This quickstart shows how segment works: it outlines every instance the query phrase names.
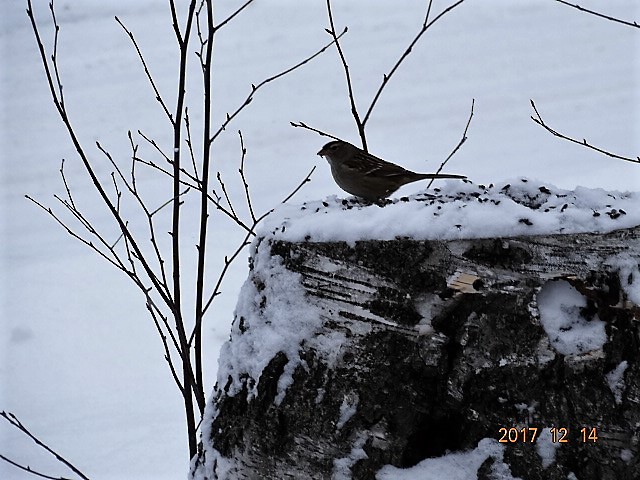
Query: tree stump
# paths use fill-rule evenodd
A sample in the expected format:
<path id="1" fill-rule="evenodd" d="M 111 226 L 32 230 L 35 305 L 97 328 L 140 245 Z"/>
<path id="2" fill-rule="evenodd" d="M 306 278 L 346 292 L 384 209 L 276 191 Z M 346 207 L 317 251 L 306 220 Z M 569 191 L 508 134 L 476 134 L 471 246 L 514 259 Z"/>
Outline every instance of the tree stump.
<path id="1" fill-rule="evenodd" d="M 469 478 L 542 480 L 579 479 L 630 480 L 640 478 L 640 372 L 639 299 L 640 226 L 601 234 L 590 233 L 459 240 L 375 240 L 347 243 L 288 242 L 262 238 L 254 247 L 250 275 L 241 295 L 230 340 L 221 353 L 219 381 L 203 422 L 201 451 L 191 467 L 194 479 L 385 479 L 406 468 L 428 467 L 430 459 L 448 459 L 457 453 L 476 452 Z"/>

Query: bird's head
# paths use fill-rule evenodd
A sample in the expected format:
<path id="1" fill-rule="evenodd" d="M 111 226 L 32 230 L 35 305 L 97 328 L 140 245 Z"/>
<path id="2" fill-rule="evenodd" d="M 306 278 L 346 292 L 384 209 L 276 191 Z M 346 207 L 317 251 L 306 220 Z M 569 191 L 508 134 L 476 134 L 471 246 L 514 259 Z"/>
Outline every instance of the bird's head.
<path id="1" fill-rule="evenodd" d="M 324 145 L 317 155 L 324 157 L 328 160 L 338 160 L 343 159 L 349 154 L 350 148 L 354 147 L 350 144 L 340 140 L 336 140 L 328 143 Z"/>

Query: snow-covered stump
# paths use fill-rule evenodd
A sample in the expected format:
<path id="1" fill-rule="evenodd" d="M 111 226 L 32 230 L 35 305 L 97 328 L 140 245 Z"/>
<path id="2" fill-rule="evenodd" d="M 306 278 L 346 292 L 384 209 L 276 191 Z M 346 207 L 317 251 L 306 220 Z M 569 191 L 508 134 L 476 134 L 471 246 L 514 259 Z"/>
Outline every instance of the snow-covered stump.
<path id="1" fill-rule="evenodd" d="M 464 193 L 458 188 L 401 201 L 382 207 L 339 201 L 304 206 L 297 218 L 290 211 L 268 226 L 254 245 L 250 275 L 240 295 L 231 337 L 221 352 L 218 383 L 202 424 L 202 449 L 191 470 L 196 479 L 443 479 L 640 479 L 639 441 L 640 437 L 640 270 L 640 231 L 636 195 L 589 191 L 576 195 L 543 187 L 511 189 L 465 185 Z M 348 236 L 363 225 L 352 218 L 343 225 L 334 225 L 333 236 L 318 242 L 313 228 L 298 228 L 311 215 L 322 224 L 331 215 L 355 214 L 377 226 L 393 207 L 395 220 L 388 236 L 401 236 L 410 216 L 418 224 L 426 213 L 440 238 L 411 231 L 412 238 L 353 239 Z M 586 208 L 599 233 L 551 233 L 558 222 L 564 231 L 581 230 Z M 470 209 L 482 229 L 474 229 L 465 240 L 459 232 Z M 514 236 L 489 237 L 509 212 Z M 512 215 L 516 205 L 529 210 Z M 452 224 L 448 234 L 443 221 Z"/>

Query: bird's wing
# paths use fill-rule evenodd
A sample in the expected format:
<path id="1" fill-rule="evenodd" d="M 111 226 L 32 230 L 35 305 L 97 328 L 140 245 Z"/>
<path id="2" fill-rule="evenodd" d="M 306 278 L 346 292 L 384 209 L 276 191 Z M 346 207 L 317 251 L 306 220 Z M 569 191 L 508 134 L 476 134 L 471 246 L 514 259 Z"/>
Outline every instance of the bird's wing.
<path id="1" fill-rule="evenodd" d="M 356 154 L 354 158 L 346 160 L 343 162 L 342 166 L 364 175 L 390 176 L 407 174 L 407 170 L 399 166 L 381 159 L 370 154 Z"/>

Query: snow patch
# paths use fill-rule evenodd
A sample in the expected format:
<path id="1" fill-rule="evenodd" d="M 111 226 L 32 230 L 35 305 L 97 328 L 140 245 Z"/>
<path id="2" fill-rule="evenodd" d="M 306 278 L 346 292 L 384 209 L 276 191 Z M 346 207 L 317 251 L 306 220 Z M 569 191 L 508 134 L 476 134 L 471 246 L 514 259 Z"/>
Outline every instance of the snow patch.
<path id="1" fill-rule="evenodd" d="M 368 458 L 367 454 L 362 447 L 363 447 L 367 439 L 366 435 L 360 434 L 354 443 L 352 449 L 347 457 L 335 459 L 333 463 L 334 466 L 331 480 L 351 480 L 352 476 L 351 467 L 358 461 L 362 459 Z"/>
<path id="2" fill-rule="evenodd" d="M 521 413 L 527 412 L 527 419 L 529 423 L 533 423 L 534 415 L 536 412 L 540 402 L 534 401 L 530 404 L 524 403 L 519 403 L 514 405 L 517 410 Z"/>
<path id="3" fill-rule="evenodd" d="M 607 264 L 617 270 L 619 275 L 621 287 L 627 298 L 630 301 L 637 305 L 640 305 L 640 269 L 638 263 L 630 255 L 625 253 L 609 258 Z"/>
<path id="4" fill-rule="evenodd" d="M 585 298 L 567 282 L 563 280 L 551 281 L 544 285 L 537 296 L 538 306 L 542 325 L 549 338 L 551 345 L 560 353 L 564 355 L 577 355 L 593 351 L 602 348 L 606 342 L 605 323 L 596 316 L 589 320 L 583 317 L 581 311 L 587 304 Z"/>
<path id="5" fill-rule="evenodd" d="M 347 199 L 331 196 L 322 201 L 307 202 L 302 205 L 283 205 L 267 218 L 259 232 L 260 235 L 296 242 L 308 240 L 322 242 L 345 241 L 352 245 L 357 241 L 370 239 L 391 240 L 400 237 L 447 240 L 465 238 L 508 237 L 527 235 L 563 234 L 589 232 L 606 232 L 640 225 L 640 193 L 624 193 L 578 187 L 574 190 L 566 190 L 524 178 L 485 187 L 468 181 L 445 181 L 441 188 L 424 191 L 418 194 L 391 200 L 383 206 L 368 204 L 353 197 Z"/>
<path id="6" fill-rule="evenodd" d="M 338 421 L 336 425 L 337 430 L 341 429 L 357 411 L 357 409 L 359 402 L 359 398 L 356 392 L 350 394 L 345 396 L 342 403 L 340 407 L 340 416 Z"/>
<path id="7" fill-rule="evenodd" d="M 202 442 L 203 454 L 200 456 L 194 456 L 190 463 L 190 480 L 206 480 L 212 478 L 220 478 L 222 479 L 233 478 L 233 473 L 236 469 L 236 465 L 233 459 L 229 459 L 221 455 L 219 451 L 212 446 L 211 442 Z M 201 425 L 202 431 L 202 438 L 212 438 L 212 430 L 213 420 L 218 414 L 217 406 L 215 402 L 207 402 L 204 413 Z"/>
<path id="8" fill-rule="evenodd" d="M 248 375 L 255 382 L 248 383 L 249 399 L 255 396 L 260 375 L 271 360 L 280 352 L 286 355 L 287 363 L 279 380 L 276 403 L 281 402 L 292 380 L 295 369 L 301 362 L 299 351 L 302 341 L 311 338 L 321 325 L 320 313 L 305 295 L 300 275 L 285 268 L 280 257 L 271 255 L 270 245 L 268 241 L 257 241 L 252 247 L 254 268 L 242 288 L 239 296 L 230 340 L 223 345 L 219 359 L 218 385 L 223 386 L 227 384 L 229 377 L 232 381 L 227 392 L 230 396 L 238 394 L 245 382 L 241 379 Z"/>
<path id="9" fill-rule="evenodd" d="M 492 438 L 485 438 L 480 441 L 475 449 L 465 452 L 450 453 L 440 457 L 426 459 L 411 468 L 403 469 L 388 465 L 379 470 L 376 475 L 376 480 L 405 480 L 428 479 L 466 480 L 477 478 L 477 471 L 487 458 L 492 457 L 495 461 L 491 469 L 493 474 L 492 478 L 503 480 L 517 480 L 511 473 L 509 467 L 503 462 L 504 446 Z"/>
<path id="10" fill-rule="evenodd" d="M 624 462 L 629 463 L 633 460 L 634 456 L 633 452 L 629 449 L 622 449 L 620 453 L 620 457 Z"/>
<path id="11" fill-rule="evenodd" d="M 535 445 L 536 446 L 536 450 L 541 459 L 542 465 L 545 469 L 547 468 L 555 462 L 556 452 L 561 444 L 558 442 L 553 442 L 550 428 L 542 428 Z"/>
<path id="12" fill-rule="evenodd" d="M 605 375 L 608 384 L 614 396 L 616 404 L 620 404 L 622 400 L 622 394 L 626 387 L 624 379 L 624 374 L 628 366 L 628 361 L 622 361 L 617 367 L 610 372 Z"/>

